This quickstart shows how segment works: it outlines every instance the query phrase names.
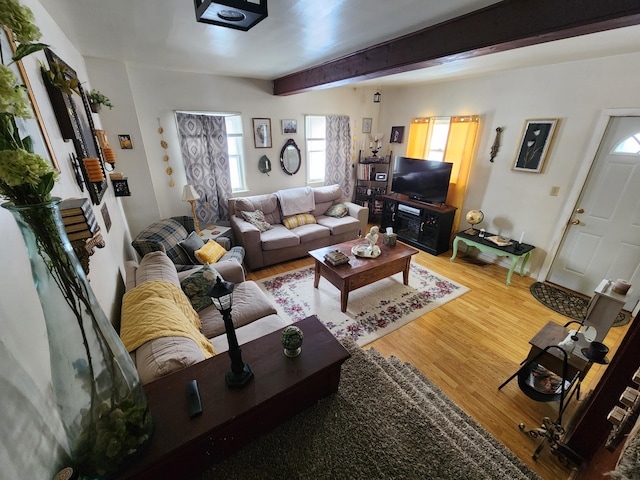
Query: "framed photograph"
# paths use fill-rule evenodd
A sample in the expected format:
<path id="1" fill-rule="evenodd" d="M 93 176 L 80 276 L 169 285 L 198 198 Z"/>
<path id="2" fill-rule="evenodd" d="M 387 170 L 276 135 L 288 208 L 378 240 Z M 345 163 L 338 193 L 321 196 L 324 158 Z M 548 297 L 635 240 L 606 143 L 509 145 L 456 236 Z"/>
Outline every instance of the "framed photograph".
<path id="1" fill-rule="evenodd" d="M 512 170 L 540 173 L 543 168 L 553 137 L 559 119 L 529 119 L 525 121 L 518 149 L 512 166 Z"/>
<path id="2" fill-rule="evenodd" d="M 372 118 L 363 118 L 362 123 L 362 132 L 365 133 L 371 133 L 372 127 Z"/>
<path id="3" fill-rule="evenodd" d="M 387 173 L 376 173 L 375 176 L 375 181 L 387 181 Z"/>
<path id="4" fill-rule="evenodd" d="M 119 143 L 121 149 L 133 149 L 133 145 L 132 143 L 131 136 L 128 134 L 118 134 Z"/>
<path id="5" fill-rule="evenodd" d="M 272 148 L 271 124 L 271 120 L 268 118 L 252 118 L 253 125 L 253 129 L 254 141 L 255 148 Z"/>
<path id="6" fill-rule="evenodd" d="M 390 143 L 402 143 L 403 139 L 404 130 L 404 126 L 393 126 L 391 130 L 390 139 Z"/>
<path id="7" fill-rule="evenodd" d="M 281 121 L 282 133 L 285 134 L 296 134 L 297 132 L 297 120 L 291 119 L 285 119 Z"/>
<path id="8" fill-rule="evenodd" d="M 11 59 L 16 49 L 16 45 L 13 39 L 11 31 L 4 27 L 0 27 L 0 59 L 3 65 L 12 71 L 19 83 L 23 85 L 32 108 L 33 114 L 33 118 L 25 118 L 15 117 L 16 124 L 21 138 L 30 137 L 33 144 L 34 153 L 48 161 L 55 170 L 60 171 L 59 165 L 56 160 L 54 151 L 46 130 L 42 117 L 23 64 L 21 60 L 14 62 Z"/>

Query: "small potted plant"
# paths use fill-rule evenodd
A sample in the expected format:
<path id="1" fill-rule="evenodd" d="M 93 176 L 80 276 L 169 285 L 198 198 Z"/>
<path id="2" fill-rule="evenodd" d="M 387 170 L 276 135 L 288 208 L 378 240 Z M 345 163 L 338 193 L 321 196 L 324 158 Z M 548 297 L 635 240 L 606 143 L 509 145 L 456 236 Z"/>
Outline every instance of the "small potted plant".
<path id="1" fill-rule="evenodd" d="M 107 97 L 99 91 L 92 89 L 88 95 L 88 98 L 92 112 L 99 113 L 102 105 L 103 105 L 111 109 L 113 108 L 113 105 L 108 97 Z"/>

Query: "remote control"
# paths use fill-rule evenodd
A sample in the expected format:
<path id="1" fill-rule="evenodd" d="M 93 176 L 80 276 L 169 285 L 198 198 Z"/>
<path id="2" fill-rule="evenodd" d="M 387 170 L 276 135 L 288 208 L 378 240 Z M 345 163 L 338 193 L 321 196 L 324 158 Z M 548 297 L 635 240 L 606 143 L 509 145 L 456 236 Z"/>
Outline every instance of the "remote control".
<path id="1" fill-rule="evenodd" d="M 187 404 L 189 415 L 192 418 L 202 413 L 202 408 L 197 382 L 196 380 L 192 380 L 186 384 L 186 388 Z"/>

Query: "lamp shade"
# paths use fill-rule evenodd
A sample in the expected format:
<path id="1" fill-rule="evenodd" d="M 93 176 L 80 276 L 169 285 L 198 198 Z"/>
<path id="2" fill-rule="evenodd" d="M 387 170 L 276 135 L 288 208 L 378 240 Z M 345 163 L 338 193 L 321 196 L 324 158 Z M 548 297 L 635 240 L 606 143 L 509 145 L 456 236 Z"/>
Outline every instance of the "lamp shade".
<path id="1" fill-rule="evenodd" d="M 192 185 L 188 184 L 183 187 L 182 200 L 184 202 L 188 202 L 197 200 L 201 197 L 200 196 Z"/>

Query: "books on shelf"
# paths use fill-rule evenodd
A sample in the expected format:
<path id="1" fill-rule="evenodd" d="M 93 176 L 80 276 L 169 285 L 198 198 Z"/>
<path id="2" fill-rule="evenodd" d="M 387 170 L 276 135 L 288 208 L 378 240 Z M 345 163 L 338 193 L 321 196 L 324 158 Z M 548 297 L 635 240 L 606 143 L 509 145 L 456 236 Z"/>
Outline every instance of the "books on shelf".
<path id="1" fill-rule="evenodd" d="M 69 199 L 65 200 L 60 203 L 60 211 L 67 236 L 70 241 L 83 240 L 93 237 L 100 229 L 89 200 L 85 198 L 80 198 L 76 199 Z"/>
<path id="2" fill-rule="evenodd" d="M 562 377 L 558 375 L 539 364 L 535 363 L 531 365 L 531 371 L 527 380 L 527 384 L 538 392 L 548 394 L 558 394 L 562 393 Z M 571 380 L 564 380 L 564 391 L 567 392 L 571 386 Z"/>

